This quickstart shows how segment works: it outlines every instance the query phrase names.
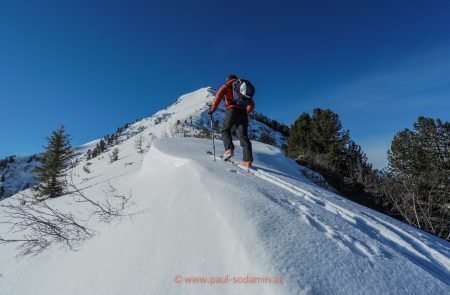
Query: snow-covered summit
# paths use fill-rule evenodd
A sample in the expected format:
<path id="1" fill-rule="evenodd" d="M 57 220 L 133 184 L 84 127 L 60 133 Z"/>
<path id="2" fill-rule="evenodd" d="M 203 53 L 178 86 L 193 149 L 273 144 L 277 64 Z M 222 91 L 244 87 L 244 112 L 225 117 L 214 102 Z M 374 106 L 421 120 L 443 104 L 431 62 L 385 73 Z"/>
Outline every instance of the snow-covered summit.
<path id="1" fill-rule="evenodd" d="M 118 144 L 138 134 L 142 135 L 144 144 L 146 147 L 155 139 L 169 137 L 181 137 L 202 136 L 205 130 L 210 130 L 210 118 L 207 112 L 209 107 L 213 100 L 216 92 L 212 87 L 205 87 L 181 96 L 171 105 L 149 117 L 138 121 L 124 128 L 120 133 Z M 19 191 L 36 184 L 37 180 L 33 177 L 32 168 L 39 164 L 37 160 L 37 156 L 19 157 L 15 157 L 17 161 L 9 163 L 3 167 L 0 166 L 0 177 L 5 177 L 4 181 L 0 178 L 0 187 L 3 186 L 3 196 L 0 195 L 0 200 L 8 197 Z M 249 124 L 249 134 L 252 140 L 258 140 L 263 133 L 274 139 L 274 144 L 280 147 L 285 143 L 284 135 L 278 131 L 265 124 L 254 119 L 250 119 Z M 101 139 L 97 139 L 75 148 L 80 159 L 85 159 L 87 150 L 93 150 Z M 214 115 L 214 128 L 217 136 L 219 135 L 221 123 L 225 113 L 225 108 L 223 102 Z"/>
<path id="2" fill-rule="evenodd" d="M 173 104 L 150 117 L 137 122 L 130 128 L 135 132 L 141 129 L 148 129 L 151 134 L 156 138 L 165 137 L 188 136 L 197 135 L 203 129 L 210 129 L 210 118 L 208 114 L 209 106 L 214 99 L 216 91 L 211 87 L 206 87 L 190 93 L 180 96 Z M 262 134 L 266 134 L 273 138 L 276 145 L 280 147 L 285 143 L 284 135 L 278 131 L 257 120 L 250 118 L 249 123 L 249 136 L 253 139 L 258 140 Z M 220 130 L 221 123 L 225 113 L 225 107 L 223 102 L 213 116 L 214 124 L 217 124 L 216 132 Z"/>

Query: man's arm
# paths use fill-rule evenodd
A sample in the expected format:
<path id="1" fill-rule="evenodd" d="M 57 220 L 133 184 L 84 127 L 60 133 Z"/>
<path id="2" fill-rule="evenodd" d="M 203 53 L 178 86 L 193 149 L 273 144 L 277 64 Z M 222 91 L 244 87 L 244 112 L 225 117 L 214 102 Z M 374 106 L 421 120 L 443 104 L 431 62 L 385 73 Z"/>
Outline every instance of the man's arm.
<path id="1" fill-rule="evenodd" d="M 210 113 L 212 113 L 216 110 L 223 98 L 226 92 L 226 85 L 225 85 L 221 87 L 216 94 L 214 101 L 210 108 Z"/>

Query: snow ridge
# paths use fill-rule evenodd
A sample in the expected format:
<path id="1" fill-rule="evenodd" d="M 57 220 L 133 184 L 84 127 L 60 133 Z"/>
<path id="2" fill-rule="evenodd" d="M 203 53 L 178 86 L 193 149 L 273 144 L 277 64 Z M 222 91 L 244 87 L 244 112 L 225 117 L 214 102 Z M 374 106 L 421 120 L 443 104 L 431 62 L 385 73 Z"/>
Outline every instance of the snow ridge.
<path id="1" fill-rule="evenodd" d="M 450 294 L 450 247 L 448 242 L 348 200 L 316 185 L 301 173 L 302 168 L 294 161 L 284 156 L 279 148 L 252 140 L 256 168 L 249 173 L 229 163 L 212 160 L 206 152 L 211 149 L 211 140 L 183 136 L 189 133 L 193 135 L 208 123 L 207 104 L 213 97 L 214 90 L 205 88 L 179 98 L 175 104 L 156 114 L 133 124 L 123 133 L 115 147 L 119 148 L 119 159 L 111 163 L 108 158 L 112 148 L 98 157 L 87 160 L 84 153 L 97 141 L 81 146 L 77 164 L 73 171 L 75 184 L 94 200 L 102 200 L 104 185 L 111 183 L 122 192 L 132 192 L 135 215 L 107 225 L 91 221 L 89 225 L 99 234 L 82 245 L 76 252 L 54 245 L 38 256 L 16 259 L 14 244 L 3 245 L 0 254 L 0 294 L 36 294 L 218 294 Z M 283 276 L 283 284 L 222 284 L 175 282 L 176 277 L 205 277 L 246 276 Z M 63 197 L 47 201 L 54 207 L 83 217 L 84 205 Z M 134 141 L 141 135 L 146 143 L 144 154 L 137 152 Z M 235 161 L 242 159 L 242 150 L 236 141 Z M 216 143 L 217 154 L 224 153 L 219 139 Z M 7 224 L 0 224 L 0 232 L 8 233 Z M 255 122 L 252 128 L 267 128 Z M 16 195 L 3 201 L 16 201 Z M 14 232 L 9 232 L 7 238 L 14 238 Z M 0 217 L 4 216 L 4 209 L 0 207 Z M 83 170 L 87 164 L 91 172 Z"/>

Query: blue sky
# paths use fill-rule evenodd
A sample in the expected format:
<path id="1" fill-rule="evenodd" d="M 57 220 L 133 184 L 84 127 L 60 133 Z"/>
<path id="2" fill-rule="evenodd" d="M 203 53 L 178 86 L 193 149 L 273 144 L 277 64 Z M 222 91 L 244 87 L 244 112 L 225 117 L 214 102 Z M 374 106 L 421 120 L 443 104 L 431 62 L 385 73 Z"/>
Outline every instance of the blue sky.
<path id="1" fill-rule="evenodd" d="M 0 157 L 13 154 L 31 154 L 41 150 L 47 136 L 62 123 L 66 125 L 76 146 L 112 132 L 124 123 L 148 116 L 172 103 L 178 96 L 205 86 L 219 87 L 228 73 L 235 73 L 253 81 L 257 89 L 256 110 L 290 125 L 302 111 L 311 112 L 315 107 L 329 108 L 339 114 L 344 127 L 363 148 L 377 168 L 386 165 L 385 155 L 393 135 L 404 128 L 411 127 L 419 114 L 450 121 L 450 1 L 241 1 L 234 3 L 227 1 L 24 1 L 3 0 L 0 5 Z"/>

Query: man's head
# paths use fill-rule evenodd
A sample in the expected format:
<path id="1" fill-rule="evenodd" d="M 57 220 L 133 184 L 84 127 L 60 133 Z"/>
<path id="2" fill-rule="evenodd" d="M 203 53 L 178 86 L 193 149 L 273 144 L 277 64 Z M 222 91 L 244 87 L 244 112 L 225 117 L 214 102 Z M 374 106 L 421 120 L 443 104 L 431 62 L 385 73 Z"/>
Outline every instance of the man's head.
<path id="1" fill-rule="evenodd" d="M 226 79 L 227 82 L 234 79 L 237 79 L 237 76 L 233 74 L 229 74 L 227 77 L 227 81 Z"/>

